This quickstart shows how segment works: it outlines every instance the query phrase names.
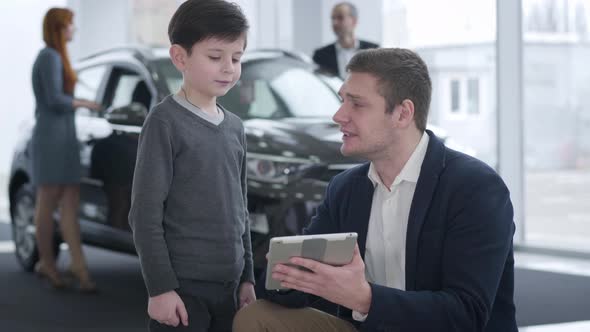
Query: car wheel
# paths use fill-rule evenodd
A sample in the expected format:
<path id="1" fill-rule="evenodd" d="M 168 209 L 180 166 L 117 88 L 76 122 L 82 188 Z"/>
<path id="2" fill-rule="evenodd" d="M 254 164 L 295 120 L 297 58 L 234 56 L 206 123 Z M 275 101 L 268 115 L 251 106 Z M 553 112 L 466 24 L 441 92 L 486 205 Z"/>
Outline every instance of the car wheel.
<path id="1" fill-rule="evenodd" d="M 39 255 L 35 235 L 34 215 L 35 211 L 35 201 L 32 189 L 25 185 L 19 188 L 11 205 L 12 217 L 12 234 L 15 247 L 15 253 L 18 261 L 25 271 L 33 271 L 35 265 L 39 259 Z M 60 242 L 58 236 L 55 236 L 55 242 L 54 251 L 56 258 L 59 254 L 59 248 Z"/>

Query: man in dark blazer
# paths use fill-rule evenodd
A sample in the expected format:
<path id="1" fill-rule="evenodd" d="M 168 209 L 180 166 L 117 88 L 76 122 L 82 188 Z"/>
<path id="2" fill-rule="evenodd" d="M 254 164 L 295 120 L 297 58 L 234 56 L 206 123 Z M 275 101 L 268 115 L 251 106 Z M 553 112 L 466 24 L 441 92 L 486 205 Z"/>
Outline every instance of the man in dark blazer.
<path id="1" fill-rule="evenodd" d="M 321 70 L 327 73 L 344 78 L 346 65 L 352 56 L 359 50 L 379 47 L 379 45 L 366 41 L 355 38 L 355 30 L 358 20 L 358 10 L 354 5 L 348 2 L 342 2 L 333 7 L 331 18 L 333 30 L 337 38 L 336 42 L 315 50 L 312 59 L 319 66 Z"/>
<path id="2" fill-rule="evenodd" d="M 426 126 L 431 94 L 431 83 L 426 65 L 415 52 L 403 49 L 377 49 L 358 52 L 348 64 L 349 74 L 339 93 L 344 102 L 334 116 L 343 134 L 342 154 L 366 158 L 370 162 L 339 174 L 329 184 L 325 198 L 304 234 L 317 234 L 343 232 L 358 232 L 358 244 L 351 263 L 338 267 L 299 257 L 291 258 L 290 263 L 308 270 L 277 264 L 272 271 L 272 277 L 291 290 L 284 292 L 269 291 L 267 298 L 242 309 L 234 319 L 234 331 L 380 331 L 517 332 L 514 301 L 513 212 L 508 189 L 497 173 L 481 161 L 446 147 Z M 307 307 L 321 298 L 339 305 L 337 317 Z"/>

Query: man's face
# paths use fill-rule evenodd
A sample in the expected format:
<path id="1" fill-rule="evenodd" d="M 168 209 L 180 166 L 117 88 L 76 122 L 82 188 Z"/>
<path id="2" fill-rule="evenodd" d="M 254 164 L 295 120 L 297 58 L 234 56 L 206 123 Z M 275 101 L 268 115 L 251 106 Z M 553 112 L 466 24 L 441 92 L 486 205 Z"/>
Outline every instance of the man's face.
<path id="1" fill-rule="evenodd" d="M 239 79 L 241 74 L 241 57 L 244 51 L 245 38 L 239 38 L 235 41 L 231 42 L 215 38 L 208 38 L 193 45 L 191 54 L 186 59 L 184 71 L 184 77 L 185 83 L 192 90 L 201 94 L 205 97 L 217 97 L 225 95 L 230 88 L 234 86 Z"/>
<path id="2" fill-rule="evenodd" d="M 350 12 L 350 8 L 346 5 L 339 5 L 333 8 L 331 17 L 333 30 L 337 37 L 341 38 L 342 37 L 352 35 L 356 26 L 357 19 L 352 16 Z"/>
<path id="3" fill-rule="evenodd" d="M 372 74 L 351 72 L 344 83 L 339 92 L 343 103 L 333 117 L 334 121 L 339 124 L 343 135 L 343 143 L 341 147 L 341 153 L 346 156 L 355 156 L 374 161 L 387 156 L 387 152 L 395 141 L 394 113 L 386 113 L 386 100 L 378 93 L 378 81 Z"/>

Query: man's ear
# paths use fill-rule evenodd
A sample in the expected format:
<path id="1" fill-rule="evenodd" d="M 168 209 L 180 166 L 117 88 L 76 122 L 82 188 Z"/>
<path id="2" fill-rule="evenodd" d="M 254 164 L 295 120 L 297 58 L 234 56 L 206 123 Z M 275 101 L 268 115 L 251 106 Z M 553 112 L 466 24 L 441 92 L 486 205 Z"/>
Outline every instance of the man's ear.
<path id="1" fill-rule="evenodd" d="M 414 121 L 414 117 L 415 111 L 413 102 L 409 99 L 404 99 L 400 104 L 395 107 L 394 112 L 395 116 L 394 118 L 396 122 L 398 127 L 402 128 L 406 128 Z"/>
<path id="2" fill-rule="evenodd" d="M 177 44 L 173 44 L 170 48 L 169 51 L 170 57 L 175 67 L 182 73 L 184 72 L 188 55 L 186 50 L 181 46 Z"/>

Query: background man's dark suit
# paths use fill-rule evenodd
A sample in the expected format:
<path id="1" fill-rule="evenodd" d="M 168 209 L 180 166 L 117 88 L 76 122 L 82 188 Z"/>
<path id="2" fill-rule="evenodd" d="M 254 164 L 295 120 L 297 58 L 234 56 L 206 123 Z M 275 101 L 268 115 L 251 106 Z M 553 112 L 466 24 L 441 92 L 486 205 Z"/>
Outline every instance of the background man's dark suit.
<path id="1" fill-rule="evenodd" d="M 336 51 L 336 47 L 334 43 L 328 45 L 321 48 L 315 50 L 313 56 L 313 61 L 324 71 L 339 77 L 339 72 Z M 359 40 L 359 49 L 363 49 L 378 48 L 380 45 L 363 40 Z"/>
<path id="2" fill-rule="evenodd" d="M 408 222 L 406 252 L 406 291 L 371 284 L 372 294 L 371 306 L 366 322 L 357 325 L 360 331 L 433 331 L 464 332 L 485 331 L 510 332 L 517 331 L 513 298 L 514 286 L 514 266 L 512 239 L 514 231 L 513 210 L 507 187 L 495 171 L 480 161 L 445 147 L 429 130 L 430 140 L 415 191 Z M 324 201 L 319 207 L 316 215 L 304 233 L 311 234 L 342 232 L 357 232 L 360 251 L 364 258 L 370 212 L 374 187 L 367 176 L 369 163 L 337 175 L 331 182 Z M 287 294 L 269 293 L 269 300 L 291 307 L 309 306 L 317 298 L 293 291 Z M 340 307 L 339 316 L 351 321 L 351 311 Z"/>

